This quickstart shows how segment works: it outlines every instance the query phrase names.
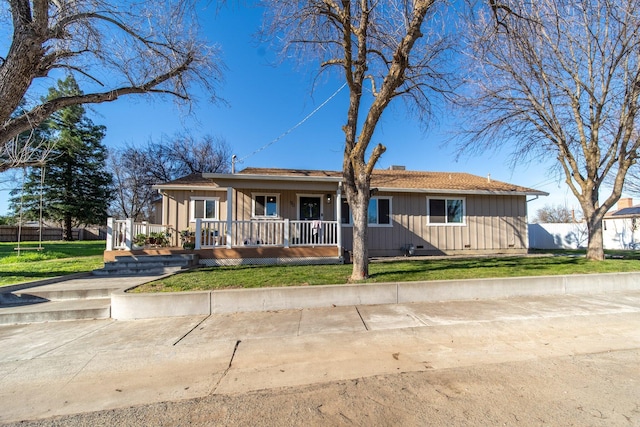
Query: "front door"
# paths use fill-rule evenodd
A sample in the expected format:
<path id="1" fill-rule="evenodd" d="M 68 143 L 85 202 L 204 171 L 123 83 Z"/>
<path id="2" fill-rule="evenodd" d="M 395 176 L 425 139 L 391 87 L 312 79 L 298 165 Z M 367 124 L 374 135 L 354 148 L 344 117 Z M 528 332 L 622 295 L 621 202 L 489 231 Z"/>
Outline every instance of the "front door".
<path id="1" fill-rule="evenodd" d="M 300 196 L 299 211 L 299 216 L 300 220 L 321 220 L 321 198 L 316 196 Z"/>

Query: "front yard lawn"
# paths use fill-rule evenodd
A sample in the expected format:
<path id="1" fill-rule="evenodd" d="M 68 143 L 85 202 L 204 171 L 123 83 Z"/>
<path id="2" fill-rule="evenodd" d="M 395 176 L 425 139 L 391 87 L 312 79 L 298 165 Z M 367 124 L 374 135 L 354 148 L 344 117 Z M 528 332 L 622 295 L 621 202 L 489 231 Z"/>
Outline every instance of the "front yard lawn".
<path id="1" fill-rule="evenodd" d="M 77 241 L 71 242 L 47 241 L 42 243 L 43 251 L 29 250 L 21 251 L 20 257 L 15 250 L 17 243 L 0 243 L 0 286 L 15 284 L 76 273 L 89 272 L 103 266 L 103 253 L 105 249 L 105 241 Z M 21 248 L 38 246 L 37 242 L 20 243 Z"/>
<path id="2" fill-rule="evenodd" d="M 640 255 L 636 252 L 617 252 L 615 255 L 624 259 L 610 258 L 602 262 L 590 262 L 578 253 L 564 255 L 457 258 L 415 258 L 398 261 L 374 262 L 370 263 L 370 278 L 362 283 L 462 279 L 481 278 L 603 273 L 640 271 Z M 240 266 L 203 268 L 181 273 L 134 288 L 133 292 L 166 292 L 211 290 L 227 288 L 245 288 L 291 286 L 306 286 L 347 283 L 353 265 L 317 265 L 289 266 Z"/>

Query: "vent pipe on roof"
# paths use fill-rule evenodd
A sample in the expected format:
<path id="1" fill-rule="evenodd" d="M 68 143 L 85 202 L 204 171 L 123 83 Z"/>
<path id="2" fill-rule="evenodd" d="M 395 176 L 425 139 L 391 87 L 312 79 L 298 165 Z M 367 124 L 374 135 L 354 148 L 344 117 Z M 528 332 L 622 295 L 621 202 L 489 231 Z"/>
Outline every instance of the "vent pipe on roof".
<path id="1" fill-rule="evenodd" d="M 487 182 L 490 183 L 491 183 L 491 174 L 489 173 L 487 177 Z"/>
<path id="2" fill-rule="evenodd" d="M 237 157 L 235 154 L 233 154 L 231 160 L 231 173 L 234 174 L 235 174 L 235 165 Z"/>

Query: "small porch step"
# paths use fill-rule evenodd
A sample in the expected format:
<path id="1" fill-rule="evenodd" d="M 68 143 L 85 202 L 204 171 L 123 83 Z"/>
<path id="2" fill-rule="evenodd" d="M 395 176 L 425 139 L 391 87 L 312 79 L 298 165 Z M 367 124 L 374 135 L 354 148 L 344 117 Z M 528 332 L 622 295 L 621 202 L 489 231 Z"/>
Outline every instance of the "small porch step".
<path id="1" fill-rule="evenodd" d="M 116 256 L 114 261 L 105 263 L 104 268 L 92 271 L 94 275 L 103 276 L 113 276 L 162 275 L 198 266 L 199 258 L 197 254 L 173 254 L 169 255 L 136 255 Z"/>

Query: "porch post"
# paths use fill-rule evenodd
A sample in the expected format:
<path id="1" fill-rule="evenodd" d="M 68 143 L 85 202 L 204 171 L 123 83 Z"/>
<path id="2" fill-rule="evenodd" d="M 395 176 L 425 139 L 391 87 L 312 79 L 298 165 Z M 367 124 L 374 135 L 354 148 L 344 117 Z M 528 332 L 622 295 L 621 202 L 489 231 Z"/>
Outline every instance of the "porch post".
<path id="1" fill-rule="evenodd" d="M 202 225 L 201 223 L 202 219 L 197 217 L 196 221 L 195 234 L 195 248 L 193 249 L 197 250 L 201 249 L 202 237 Z"/>
<path id="2" fill-rule="evenodd" d="M 336 205 L 337 234 L 337 246 L 338 256 L 341 260 L 343 256 L 342 249 L 342 219 L 341 215 L 342 211 L 341 207 L 342 205 L 341 197 L 342 191 L 342 183 L 340 182 L 337 189 L 336 194 L 336 200 L 335 207 Z"/>
<path id="3" fill-rule="evenodd" d="M 131 218 L 127 218 L 126 222 L 125 233 L 125 245 L 127 250 L 131 250 L 133 245 L 133 241 L 134 235 L 133 237 L 134 227 L 134 220 Z"/>
<path id="4" fill-rule="evenodd" d="M 232 234 L 233 214 L 233 206 L 232 208 L 233 200 L 233 190 L 231 187 L 227 187 L 227 217 L 226 222 L 227 220 L 226 233 L 226 246 L 228 249 L 232 249 L 232 243 L 231 238 Z"/>
<path id="5" fill-rule="evenodd" d="M 107 228 L 106 247 L 106 251 L 112 251 L 113 249 L 113 225 L 114 221 L 113 217 L 109 217 L 108 219 L 107 217 Z"/>
<path id="6" fill-rule="evenodd" d="M 288 218 L 284 218 L 284 246 L 285 248 L 289 248 L 290 244 L 290 223 Z"/>

